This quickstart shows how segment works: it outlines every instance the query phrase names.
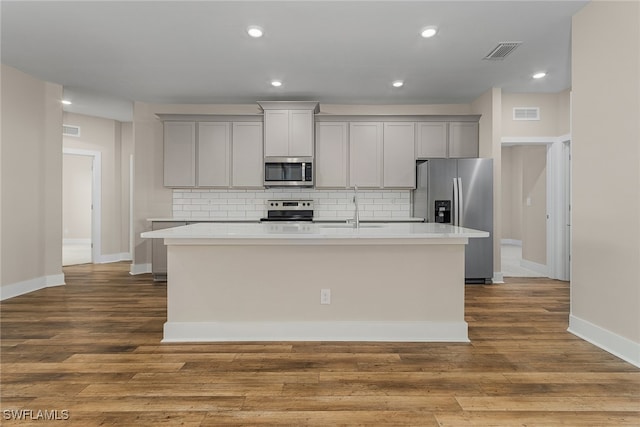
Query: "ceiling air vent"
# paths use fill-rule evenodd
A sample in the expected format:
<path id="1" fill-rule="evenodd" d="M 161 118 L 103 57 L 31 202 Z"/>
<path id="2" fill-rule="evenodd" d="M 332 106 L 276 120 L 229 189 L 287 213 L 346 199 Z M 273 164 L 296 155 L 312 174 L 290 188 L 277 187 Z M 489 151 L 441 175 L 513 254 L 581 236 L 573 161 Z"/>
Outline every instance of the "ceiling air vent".
<path id="1" fill-rule="evenodd" d="M 64 136 L 68 136 L 79 137 L 80 135 L 80 128 L 79 126 L 65 125 L 63 123 L 63 134 Z"/>
<path id="2" fill-rule="evenodd" d="M 482 59 L 489 60 L 502 60 L 518 47 L 522 42 L 501 42 L 486 56 Z"/>
<path id="3" fill-rule="evenodd" d="M 513 120 L 540 120 L 540 111 L 539 107 L 513 107 Z"/>

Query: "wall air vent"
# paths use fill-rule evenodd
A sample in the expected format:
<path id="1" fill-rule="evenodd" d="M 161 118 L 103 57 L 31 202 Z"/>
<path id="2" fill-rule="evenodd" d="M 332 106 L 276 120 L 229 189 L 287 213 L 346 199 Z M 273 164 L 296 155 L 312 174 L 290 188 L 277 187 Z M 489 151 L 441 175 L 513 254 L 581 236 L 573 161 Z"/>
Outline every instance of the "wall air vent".
<path id="1" fill-rule="evenodd" d="M 513 107 L 513 120 L 540 120 L 540 111 L 539 107 Z"/>
<path id="2" fill-rule="evenodd" d="M 502 60 L 517 48 L 523 42 L 502 42 L 497 45 L 488 55 L 483 58 L 485 60 Z"/>
<path id="3" fill-rule="evenodd" d="M 79 137 L 80 135 L 80 126 L 66 125 L 63 124 L 63 136 L 68 136 Z"/>

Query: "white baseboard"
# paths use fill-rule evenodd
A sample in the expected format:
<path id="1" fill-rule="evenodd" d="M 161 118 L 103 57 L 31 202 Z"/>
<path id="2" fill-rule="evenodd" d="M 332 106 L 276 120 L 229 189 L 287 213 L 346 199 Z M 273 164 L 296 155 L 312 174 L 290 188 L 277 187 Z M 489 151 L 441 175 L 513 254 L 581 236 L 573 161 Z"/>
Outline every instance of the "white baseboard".
<path id="1" fill-rule="evenodd" d="M 49 287 L 64 285 L 65 283 L 65 278 L 64 274 L 58 274 L 54 275 L 50 275 L 10 284 L 0 287 L 0 300 L 4 300 L 32 292 Z"/>
<path id="2" fill-rule="evenodd" d="M 494 272 L 492 280 L 493 285 L 494 284 L 501 284 L 505 283 L 504 280 L 504 274 L 501 272 Z"/>
<path id="3" fill-rule="evenodd" d="M 126 253 L 122 252 L 124 253 L 109 254 L 105 255 L 101 255 L 98 261 L 94 262 L 97 264 L 111 263 L 115 262 L 126 261 L 130 261 L 132 258 L 130 254 L 131 253 Z"/>
<path id="4" fill-rule="evenodd" d="M 152 272 L 152 268 L 151 263 L 139 264 L 133 264 L 132 262 L 130 270 L 130 275 L 134 275 L 150 273 Z"/>
<path id="5" fill-rule="evenodd" d="M 238 341 L 367 341 L 390 342 L 469 342 L 467 322 L 391 321 L 387 322 L 363 321 L 296 322 L 166 322 L 164 326 L 164 337 L 162 342 L 209 342 Z"/>
<path id="6" fill-rule="evenodd" d="M 548 277 L 548 269 L 546 265 L 541 264 L 531 261 L 523 259 L 520 262 L 521 267 L 534 271 L 539 273 L 545 277 Z"/>
<path id="7" fill-rule="evenodd" d="M 570 314 L 568 331 L 573 334 L 589 342 L 621 359 L 626 361 L 640 368 L 640 343 L 635 342 L 614 333 Z"/>

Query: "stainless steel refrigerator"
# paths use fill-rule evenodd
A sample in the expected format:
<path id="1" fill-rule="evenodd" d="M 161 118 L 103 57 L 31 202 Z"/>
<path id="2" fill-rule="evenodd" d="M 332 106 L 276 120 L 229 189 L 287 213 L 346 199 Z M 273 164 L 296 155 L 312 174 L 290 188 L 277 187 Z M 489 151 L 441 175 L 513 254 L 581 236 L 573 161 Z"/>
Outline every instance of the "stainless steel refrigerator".
<path id="1" fill-rule="evenodd" d="M 413 216 L 425 218 L 426 222 L 441 222 L 489 232 L 490 236 L 486 238 L 471 238 L 465 249 L 465 282 L 470 283 L 490 283 L 493 276 L 493 159 L 432 159 L 417 162 L 416 188 L 413 192 Z"/>

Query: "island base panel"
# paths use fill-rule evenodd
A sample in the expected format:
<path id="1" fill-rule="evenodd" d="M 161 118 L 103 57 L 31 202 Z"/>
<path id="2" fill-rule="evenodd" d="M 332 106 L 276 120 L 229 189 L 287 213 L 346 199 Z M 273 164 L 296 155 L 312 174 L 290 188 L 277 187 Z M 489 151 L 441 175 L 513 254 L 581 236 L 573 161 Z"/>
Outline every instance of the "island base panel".
<path id="1" fill-rule="evenodd" d="M 168 245 L 168 317 L 163 341 L 332 340 L 403 341 L 467 341 L 467 325 L 464 319 L 464 244 L 408 245 L 398 244 L 376 245 L 277 245 Z M 331 304 L 320 304 L 320 289 L 331 289 Z"/>

